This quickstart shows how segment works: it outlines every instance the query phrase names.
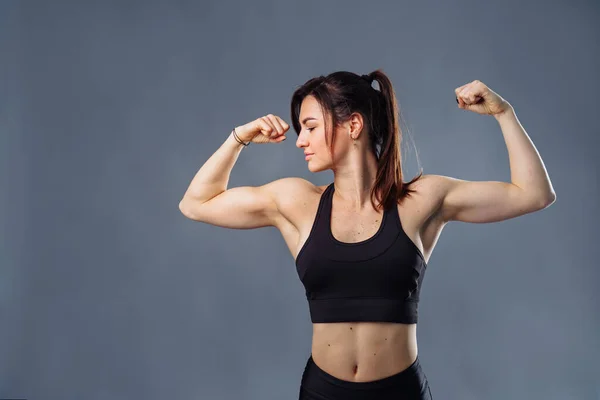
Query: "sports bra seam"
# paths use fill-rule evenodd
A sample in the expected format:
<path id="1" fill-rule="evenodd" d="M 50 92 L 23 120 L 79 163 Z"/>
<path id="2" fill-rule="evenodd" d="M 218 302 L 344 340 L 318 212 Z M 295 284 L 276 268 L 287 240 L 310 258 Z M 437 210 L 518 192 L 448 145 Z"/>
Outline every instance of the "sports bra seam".
<path id="1" fill-rule="evenodd" d="M 398 240 L 400 233 L 398 233 L 396 237 L 386 249 L 374 256 L 369 258 L 357 260 L 338 260 L 327 258 L 327 260 L 332 262 L 353 263 L 359 263 L 367 261 L 370 261 L 379 257 L 381 257 L 391 250 L 394 246 L 394 245 Z"/>
<path id="2" fill-rule="evenodd" d="M 307 300 L 311 301 L 323 301 L 328 300 L 349 299 L 374 299 L 391 300 L 405 302 L 419 302 L 419 300 L 415 299 L 399 299 L 387 297 L 373 296 L 351 296 L 347 297 L 332 297 L 328 298 L 310 299 Z"/>

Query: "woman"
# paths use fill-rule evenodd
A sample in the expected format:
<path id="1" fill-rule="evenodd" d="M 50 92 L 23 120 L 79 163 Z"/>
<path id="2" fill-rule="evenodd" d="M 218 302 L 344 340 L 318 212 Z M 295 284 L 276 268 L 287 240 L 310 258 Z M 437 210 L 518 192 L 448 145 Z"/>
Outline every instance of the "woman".
<path id="1" fill-rule="evenodd" d="M 306 291 L 313 327 L 312 350 L 301 379 L 300 399 L 342 400 L 365 399 L 432 399 L 429 384 L 419 362 L 416 336 L 417 310 L 419 295 L 428 260 L 443 228 L 450 221 L 481 223 L 501 221 L 546 208 L 555 201 L 555 194 L 540 156 L 519 122 L 511 105 L 483 83 L 477 80 L 457 88 L 455 92 L 459 108 L 495 117 L 499 124 L 508 148 L 512 182 L 481 181 L 473 182 L 437 175 L 420 174 L 407 183 L 403 182 L 400 147 L 401 139 L 395 95 L 390 79 L 380 69 L 363 76 L 343 71 L 311 79 L 296 90 L 292 97 L 291 120 L 298 137 L 295 145 L 304 151 L 310 172 L 332 169 L 335 182 L 319 187 L 301 178 L 283 178 L 258 187 L 238 187 L 227 189 L 229 175 L 242 148 L 250 143 L 282 143 L 290 126 L 280 118 L 271 114 L 235 128 L 225 142 L 198 171 L 180 203 L 180 211 L 189 218 L 225 228 L 244 229 L 272 226 L 278 227 L 296 262 L 296 268 Z M 373 79 L 379 83 L 379 91 L 372 86 Z"/>

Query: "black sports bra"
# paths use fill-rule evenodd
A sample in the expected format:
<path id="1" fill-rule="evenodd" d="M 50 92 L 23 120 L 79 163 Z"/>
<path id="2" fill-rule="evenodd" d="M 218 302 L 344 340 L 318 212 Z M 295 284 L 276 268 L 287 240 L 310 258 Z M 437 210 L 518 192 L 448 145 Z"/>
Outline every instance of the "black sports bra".
<path id="1" fill-rule="evenodd" d="M 427 265 L 421 252 L 403 230 L 396 205 L 385 212 L 377 234 L 361 242 L 347 243 L 339 241 L 333 236 L 330 226 L 334 185 L 332 182 L 321 195 L 317 213 L 309 236 L 296 257 L 296 270 L 305 289 L 312 323 L 333 322 L 352 322 L 365 321 L 395 322 L 409 324 L 416 323 L 418 319 L 418 304 L 420 291 Z"/>

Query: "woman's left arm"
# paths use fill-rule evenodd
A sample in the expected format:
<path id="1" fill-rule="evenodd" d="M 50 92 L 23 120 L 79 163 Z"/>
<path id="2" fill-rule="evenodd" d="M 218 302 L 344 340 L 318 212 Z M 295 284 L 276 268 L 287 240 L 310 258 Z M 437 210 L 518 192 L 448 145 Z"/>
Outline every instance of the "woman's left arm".
<path id="1" fill-rule="evenodd" d="M 480 81 L 476 80 L 455 90 L 459 108 L 486 115 L 493 115 L 499 124 L 508 150 L 511 178 L 511 182 L 487 181 L 469 181 L 436 175 L 436 186 L 441 196 L 440 217 L 445 221 L 457 221 L 477 223 L 484 223 L 502 221 L 546 208 L 555 201 L 556 196 L 543 162 L 533 143 L 520 123 L 512 106 L 505 100 Z"/>

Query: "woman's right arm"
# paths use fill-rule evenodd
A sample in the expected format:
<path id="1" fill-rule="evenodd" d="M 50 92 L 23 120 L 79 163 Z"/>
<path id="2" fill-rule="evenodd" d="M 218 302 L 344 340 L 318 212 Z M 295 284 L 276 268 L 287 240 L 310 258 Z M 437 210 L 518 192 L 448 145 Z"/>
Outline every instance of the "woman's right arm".
<path id="1" fill-rule="evenodd" d="M 230 173 L 238 158 L 241 151 L 244 146 L 236 141 L 232 132 L 216 152 L 206 161 L 196 174 L 179 204 L 180 211 L 187 217 L 193 220 L 227 228 L 240 229 L 249 229 L 267 226 L 276 226 L 277 220 L 281 217 L 277 205 L 277 197 L 281 190 L 281 186 L 286 184 L 289 178 L 284 178 L 256 187 L 244 186 L 227 189 Z M 284 133 L 290 128 L 286 123 L 277 121 L 275 117 L 270 115 L 254 121 L 254 125 L 249 124 L 236 128 L 236 132 L 243 142 L 250 141 L 261 143 L 279 143 L 285 139 Z M 259 130 L 265 137 L 260 137 L 254 140 Z"/>

